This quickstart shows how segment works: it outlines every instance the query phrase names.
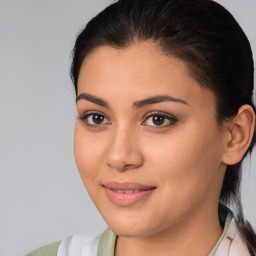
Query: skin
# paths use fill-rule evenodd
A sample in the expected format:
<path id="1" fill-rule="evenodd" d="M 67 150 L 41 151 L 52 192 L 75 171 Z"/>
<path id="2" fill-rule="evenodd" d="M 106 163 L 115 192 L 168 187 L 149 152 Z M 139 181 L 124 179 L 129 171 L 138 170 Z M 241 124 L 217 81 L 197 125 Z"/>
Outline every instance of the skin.
<path id="1" fill-rule="evenodd" d="M 140 42 L 120 50 L 107 46 L 102 46 L 86 57 L 81 68 L 78 81 L 78 95 L 89 94 L 108 103 L 109 107 L 101 106 L 82 97 L 77 102 L 78 118 L 76 124 L 74 142 L 75 157 L 81 177 L 89 194 L 99 211 L 110 227 L 118 236 L 115 253 L 116 256 L 125 255 L 177 255 L 208 255 L 222 232 L 218 217 L 218 201 L 227 163 L 238 161 L 242 153 L 235 155 L 236 149 L 234 141 L 241 139 L 240 126 L 236 126 L 233 133 L 234 123 L 219 127 L 216 121 L 216 107 L 214 94 L 201 86 L 191 75 L 185 62 L 173 57 L 167 57 L 151 42 Z M 107 198 L 103 184 L 110 181 L 125 182 L 133 182 L 156 187 L 150 195 L 129 206 L 117 206 Z M 133 108 L 133 102 L 160 95 L 167 95 L 180 100 L 179 102 L 167 101 L 146 105 L 139 108 Z M 163 125 L 156 125 L 150 115 L 160 112 L 171 116 L 171 122 L 165 117 Z M 91 116 L 86 119 L 81 117 L 96 111 L 101 113 L 103 120 L 101 124 L 95 124 Z M 251 122 L 253 122 L 253 115 L 247 113 Z M 248 141 L 242 149 L 244 153 L 248 145 Z"/>

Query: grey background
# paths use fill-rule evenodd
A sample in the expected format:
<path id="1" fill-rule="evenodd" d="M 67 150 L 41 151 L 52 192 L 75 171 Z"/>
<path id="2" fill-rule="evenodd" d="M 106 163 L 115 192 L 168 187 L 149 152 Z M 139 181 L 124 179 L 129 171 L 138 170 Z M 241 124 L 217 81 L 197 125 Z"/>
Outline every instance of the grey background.
<path id="1" fill-rule="evenodd" d="M 0 175 L 0 256 L 20 256 L 42 245 L 82 232 L 97 233 L 104 229 L 106 225 L 89 199 L 78 174 L 73 155 L 73 133 L 76 115 L 75 102 L 75 94 L 69 77 L 70 55 L 77 33 L 91 17 L 95 15 L 113 1 L 107 0 L 95 0 L 91 1 L 79 0 L 72 1 L 64 0 L 0 0 Z M 256 0 L 224 0 L 220 2 L 231 11 L 247 34 L 251 43 L 255 56 L 256 50 Z M 254 152 L 251 159 L 247 159 L 247 163 L 244 171 L 243 196 L 245 212 L 248 219 L 256 226 L 256 191 L 255 187 L 256 175 L 256 152 Z"/>

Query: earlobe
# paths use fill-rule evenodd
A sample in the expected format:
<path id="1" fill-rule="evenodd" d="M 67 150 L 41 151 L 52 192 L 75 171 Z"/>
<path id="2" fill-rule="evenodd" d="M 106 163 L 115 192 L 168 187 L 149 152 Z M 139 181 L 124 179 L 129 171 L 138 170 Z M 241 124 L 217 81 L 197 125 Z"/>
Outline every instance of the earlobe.
<path id="1" fill-rule="evenodd" d="M 243 157 L 250 145 L 253 136 L 255 125 L 255 114 L 253 108 L 249 105 L 244 105 L 239 108 L 237 115 L 230 122 L 228 126 L 228 133 L 227 140 L 225 146 L 225 151 L 223 155 L 222 162 L 228 165 L 233 165 L 241 161 Z"/>

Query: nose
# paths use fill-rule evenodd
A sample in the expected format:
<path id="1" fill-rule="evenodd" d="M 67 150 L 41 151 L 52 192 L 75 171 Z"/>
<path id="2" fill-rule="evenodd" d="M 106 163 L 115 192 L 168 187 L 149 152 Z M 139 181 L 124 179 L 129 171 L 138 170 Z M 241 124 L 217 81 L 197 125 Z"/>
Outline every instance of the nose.
<path id="1" fill-rule="evenodd" d="M 130 169 L 135 169 L 143 165 L 143 157 L 142 152 L 139 146 L 137 137 L 130 131 L 126 129 L 120 129 L 113 132 L 109 139 L 108 147 L 106 155 L 106 163 L 109 167 L 118 171 L 124 171 Z"/>

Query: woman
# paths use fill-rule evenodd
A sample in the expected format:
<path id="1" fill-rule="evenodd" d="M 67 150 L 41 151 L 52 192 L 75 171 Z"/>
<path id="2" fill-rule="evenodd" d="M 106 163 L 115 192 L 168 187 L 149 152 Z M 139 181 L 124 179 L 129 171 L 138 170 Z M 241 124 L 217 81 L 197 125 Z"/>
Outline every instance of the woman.
<path id="1" fill-rule="evenodd" d="M 241 162 L 245 155 L 252 150 L 254 139 L 255 110 L 252 102 L 253 82 L 253 61 L 250 45 L 243 31 L 230 13 L 217 3 L 209 0 L 128 0 L 120 0 L 108 7 L 91 20 L 78 37 L 75 45 L 71 73 L 77 95 L 76 99 L 78 116 L 76 125 L 74 144 L 76 162 L 82 179 L 91 198 L 110 228 L 97 238 L 74 236 L 38 250 L 30 255 L 102 255 L 106 256 L 147 255 L 231 255 L 255 255 L 256 245 L 255 234 L 250 225 L 243 217 L 240 196 Z M 239 210 L 236 216 L 228 207 L 234 206 Z"/>

